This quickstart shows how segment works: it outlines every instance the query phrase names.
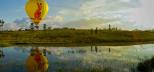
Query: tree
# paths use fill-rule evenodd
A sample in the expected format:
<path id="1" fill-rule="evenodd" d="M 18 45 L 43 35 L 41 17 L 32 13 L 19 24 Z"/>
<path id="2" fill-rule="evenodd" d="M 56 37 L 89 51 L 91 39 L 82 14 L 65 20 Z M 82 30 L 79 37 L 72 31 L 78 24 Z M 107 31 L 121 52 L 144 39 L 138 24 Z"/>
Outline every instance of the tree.
<path id="1" fill-rule="evenodd" d="M 98 32 L 98 28 L 96 26 L 95 33 L 96 35 Z"/>
<path id="2" fill-rule="evenodd" d="M 109 30 L 111 30 L 111 25 L 109 23 Z"/>
<path id="3" fill-rule="evenodd" d="M 43 24 L 43 30 L 46 30 L 47 26 L 46 24 Z"/>
<path id="4" fill-rule="evenodd" d="M 93 29 L 92 30 L 91 28 L 90 33 L 93 34 Z"/>
<path id="5" fill-rule="evenodd" d="M 30 29 L 33 30 L 34 30 L 34 24 L 32 22 L 30 25 Z"/>
<path id="6" fill-rule="evenodd" d="M 5 22 L 2 20 L 2 24 L 3 26 Z"/>
<path id="7" fill-rule="evenodd" d="M 3 21 L 1 18 L 0 23 L 1 30 L 3 30 L 4 22 L 5 24 L 4 19 Z"/>
<path id="8" fill-rule="evenodd" d="M 51 30 L 51 27 L 48 27 L 48 30 Z"/>

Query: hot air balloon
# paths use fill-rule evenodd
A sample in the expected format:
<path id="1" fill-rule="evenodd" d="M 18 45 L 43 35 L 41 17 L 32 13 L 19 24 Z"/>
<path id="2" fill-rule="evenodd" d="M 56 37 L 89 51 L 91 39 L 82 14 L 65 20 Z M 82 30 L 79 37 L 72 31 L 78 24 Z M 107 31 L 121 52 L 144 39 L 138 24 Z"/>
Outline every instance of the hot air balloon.
<path id="1" fill-rule="evenodd" d="M 40 22 L 44 19 L 48 12 L 48 5 L 46 1 L 44 0 L 28 0 L 27 5 L 26 3 L 25 9 L 29 17 L 33 23 L 37 26 L 38 26 Z"/>

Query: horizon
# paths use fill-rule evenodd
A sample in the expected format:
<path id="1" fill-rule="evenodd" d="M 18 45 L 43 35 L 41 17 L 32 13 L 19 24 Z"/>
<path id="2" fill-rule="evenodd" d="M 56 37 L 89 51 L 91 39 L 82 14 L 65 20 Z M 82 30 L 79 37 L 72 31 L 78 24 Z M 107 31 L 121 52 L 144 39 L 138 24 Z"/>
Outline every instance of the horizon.
<path id="1" fill-rule="evenodd" d="M 89 29 L 98 27 L 98 28 L 102 29 L 110 24 L 114 27 L 117 27 L 122 29 L 131 30 L 137 29 L 144 30 L 149 30 L 154 29 L 153 20 L 154 22 L 154 16 L 153 11 L 154 13 L 154 8 L 152 8 L 154 5 L 152 4 L 154 1 L 152 0 L 115 0 L 83 0 L 64 0 L 46 0 L 48 3 L 49 7 L 49 11 L 47 16 L 40 24 L 41 27 L 43 23 L 44 24 L 47 24 L 47 26 L 51 26 L 53 28 L 60 28 L 64 27 L 82 29 Z M 16 30 L 20 28 L 29 28 L 29 26 L 31 22 L 28 17 L 25 11 L 25 4 L 26 4 L 28 0 L 19 0 L 21 1 L 15 0 L 2 0 L 0 4 L 0 8 L 2 9 L 0 13 L 0 19 L 2 19 L 6 22 L 4 26 L 4 29 L 11 29 Z"/>

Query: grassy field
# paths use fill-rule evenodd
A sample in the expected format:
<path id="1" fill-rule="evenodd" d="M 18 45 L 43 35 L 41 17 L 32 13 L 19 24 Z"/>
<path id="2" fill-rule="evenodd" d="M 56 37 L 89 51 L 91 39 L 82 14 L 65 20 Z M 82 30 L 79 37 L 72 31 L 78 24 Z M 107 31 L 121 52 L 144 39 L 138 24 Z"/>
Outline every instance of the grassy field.
<path id="1" fill-rule="evenodd" d="M 0 32 L 0 44 L 74 44 L 72 43 L 81 44 L 90 44 L 107 43 L 125 43 L 129 42 L 130 43 L 147 42 L 153 42 L 154 40 L 154 32 L 142 31 L 119 31 L 101 30 L 83 30 L 65 29 L 56 29 L 58 30 L 54 30 L 38 31 L 6 31 Z"/>

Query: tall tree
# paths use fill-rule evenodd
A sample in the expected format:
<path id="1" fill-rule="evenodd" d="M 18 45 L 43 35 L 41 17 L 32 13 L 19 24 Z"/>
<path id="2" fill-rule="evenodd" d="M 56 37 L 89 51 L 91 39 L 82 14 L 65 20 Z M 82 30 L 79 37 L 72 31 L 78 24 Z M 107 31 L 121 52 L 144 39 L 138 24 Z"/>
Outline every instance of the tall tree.
<path id="1" fill-rule="evenodd" d="M 109 23 L 109 30 L 111 30 L 111 25 Z"/>
<path id="2" fill-rule="evenodd" d="M 4 21 L 3 19 L 2 21 L 2 26 L 3 26 L 5 22 Z"/>
<path id="3" fill-rule="evenodd" d="M 95 33 L 96 35 L 98 32 L 98 28 L 96 26 Z"/>
<path id="4" fill-rule="evenodd" d="M 0 23 L 1 30 L 3 30 L 4 22 L 5 24 L 4 19 L 3 21 L 1 18 Z"/>
<path id="5" fill-rule="evenodd" d="M 46 24 L 43 24 L 43 30 L 46 30 L 47 26 Z"/>
<path id="6" fill-rule="evenodd" d="M 34 30 L 34 24 L 32 22 L 30 25 L 30 29 L 33 30 Z"/>

